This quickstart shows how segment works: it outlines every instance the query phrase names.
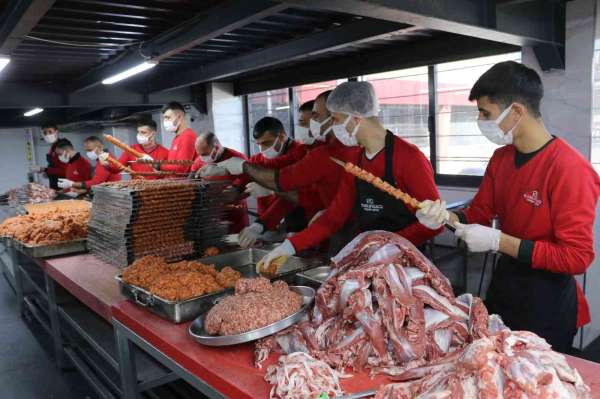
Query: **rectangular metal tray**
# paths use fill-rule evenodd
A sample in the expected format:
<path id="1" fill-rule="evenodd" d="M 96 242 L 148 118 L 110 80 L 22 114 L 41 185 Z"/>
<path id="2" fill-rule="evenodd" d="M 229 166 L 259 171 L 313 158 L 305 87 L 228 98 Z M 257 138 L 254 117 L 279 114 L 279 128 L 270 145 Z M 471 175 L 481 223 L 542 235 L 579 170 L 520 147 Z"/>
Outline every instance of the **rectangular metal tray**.
<path id="1" fill-rule="evenodd" d="M 148 309 L 159 316 L 175 323 L 179 323 L 192 320 L 212 307 L 215 299 L 232 290 L 232 289 L 220 291 L 179 302 L 166 300 L 157 296 L 142 288 L 125 283 L 122 279 L 122 274 L 115 277 L 118 282 L 121 294 L 133 302 Z M 199 259 L 203 264 L 213 264 L 218 271 L 227 265 L 241 273 L 242 277 L 250 278 L 257 277 L 255 266 L 268 252 L 268 250 L 251 248 Z M 305 259 L 297 257 L 291 257 L 282 268 L 280 274 L 273 279 L 277 279 L 281 276 L 290 276 L 322 264 L 318 261 Z"/>
<path id="2" fill-rule="evenodd" d="M 86 238 L 70 241 L 53 244 L 35 245 L 31 245 L 12 239 L 12 241 L 16 249 L 28 256 L 34 258 L 45 258 L 78 253 L 87 252 Z"/>
<path id="3" fill-rule="evenodd" d="M 305 278 L 319 283 L 323 283 L 328 277 L 332 269 L 330 266 L 318 266 L 320 267 L 313 268 L 298 274 Z"/>

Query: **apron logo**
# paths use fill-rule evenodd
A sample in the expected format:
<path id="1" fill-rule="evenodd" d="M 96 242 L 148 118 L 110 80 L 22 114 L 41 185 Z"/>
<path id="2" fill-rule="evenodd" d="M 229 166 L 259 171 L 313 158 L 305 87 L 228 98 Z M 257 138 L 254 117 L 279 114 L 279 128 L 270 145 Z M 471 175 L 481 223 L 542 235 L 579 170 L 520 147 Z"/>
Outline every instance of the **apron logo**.
<path id="1" fill-rule="evenodd" d="M 372 198 L 366 198 L 364 203 L 360 204 L 363 211 L 368 212 L 379 212 L 383 209 L 383 205 L 377 204 L 376 204 Z"/>
<path id="2" fill-rule="evenodd" d="M 534 190 L 523 194 L 524 199 L 528 202 L 537 207 L 541 206 L 543 202 L 539 195 L 539 192 L 536 190 Z"/>
<path id="3" fill-rule="evenodd" d="M 76 171 L 74 171 L 73 173 L 74 175 L 78 175 L 80 174 Z"/>

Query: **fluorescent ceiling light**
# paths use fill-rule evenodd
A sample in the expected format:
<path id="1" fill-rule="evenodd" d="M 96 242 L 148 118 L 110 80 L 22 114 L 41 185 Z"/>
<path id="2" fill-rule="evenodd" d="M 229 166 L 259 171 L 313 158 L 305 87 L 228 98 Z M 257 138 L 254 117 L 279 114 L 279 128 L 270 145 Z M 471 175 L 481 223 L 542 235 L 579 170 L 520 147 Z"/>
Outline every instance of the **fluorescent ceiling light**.
<path id="1" fill-rule="evenodd" d="M 44 111 L 44 109 L 42 108 L 34 108 L 24 113 L 25 118 L 26 117 L 29 117 L 40 113 Z"/>
<path id="2" fill-rule="evenodd" d="M 10 61 L 10 58 L 4 56 L 0 56 L 0 72 L 7 66 Z"/>
<path id="3" fill-rule="evenodd" d="M 290 108 L 289 105 L 284 106 L 276 107 L 275 110 L 279 110 L 277 111 L 282 110 L 289 109 Z"/>
<path id="4" fill-rule="evenodd" d="M 115 83 L 147 70 L 152 68 L 156 66 L 158 62 L 150 61 L 146 61 L 136 66 L 119 73 L 108 78 L 103 80 L 102 83 L 107 85 Z"/>

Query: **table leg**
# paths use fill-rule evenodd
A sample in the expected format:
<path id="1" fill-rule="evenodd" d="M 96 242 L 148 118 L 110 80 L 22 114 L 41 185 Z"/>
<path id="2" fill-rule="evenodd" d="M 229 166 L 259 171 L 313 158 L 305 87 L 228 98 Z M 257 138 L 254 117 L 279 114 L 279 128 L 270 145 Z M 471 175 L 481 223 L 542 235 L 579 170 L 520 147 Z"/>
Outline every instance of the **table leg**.
<path id="1" fill-rule="evenodd" d="M 463 251 L 463 269 L 462 273 L 463 281 L 463 285 L 464 293 L 468 293 L 468 263 L 469 253 L 468 248 L 466 244 L 464 244 Z"/>
<path id="2" fill-rule="evenodd" d="M 18 261 L 18 253 L 16 249 L 12 244 L 8 248 L 10 255 L 10 261 L 11 261 L 14 273 L 15 284 L 15 288 L 17 304 L 17 310 L 19 315 L 23 317 L 23 296 L 24 298 L 23 289 L 23 276 L 22 276 Z"/>
<path id="3" fill-rule="evenodd" d="M 137 384 L 137 373 L 132 342 L 127 337 L 125 333 L 121 329 L 117 323 L 114 323 L 116 341 L 117 345 L 119 365 L 121 377 L 122 391 L 122 399 L 139 399 Z"/>
<path id="4" fill-rule="evenodd" d="M 54 348 L 57 364 L 60 369 L 65 369 L 67 366 L 65 360 L 61 330 L 56 300 L 55 285 L 51 277 L 46 273 L 44 273 L 45 283 L 48 300 L 48 304 L 50 323 Z"/>

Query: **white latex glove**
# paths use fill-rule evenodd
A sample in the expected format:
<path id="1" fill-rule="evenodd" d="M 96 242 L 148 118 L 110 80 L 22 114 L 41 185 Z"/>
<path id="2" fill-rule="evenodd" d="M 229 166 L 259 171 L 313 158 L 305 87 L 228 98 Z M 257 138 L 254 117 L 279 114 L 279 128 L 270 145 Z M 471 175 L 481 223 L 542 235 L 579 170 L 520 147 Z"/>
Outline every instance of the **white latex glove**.
<path id="1" fill-rule="evenodd" d="M 269 265 L 276 259 L 280 257 L 289 257 L 295 255 L 295 250 L 293 246 L 290 241 L 286 239 L 283 243 L 275 248 L 271 251 L 257 264 L 257 268 L 256 272 L 260 274 L 258 267 L 262 262 L 263 270 L 267 270 Z"/>
<path id="2" fill-rule="evenodd" d="M 207 164 L 197 171 L 196 176 L 201 177 L 224 176 L 228 174 L 227 169 L 223 168 L 216 164 Z"/>
<path id="3" fill-rule="evenodd" d="M 74 182 L 68 179 L 60 178 L 58 180 L 58 187 L 64 189 L 68 189 L 72 187 Z"/>
<path id="4" fill-rule="evenodd" d="M 105 152 L 102 152 L 98 157 L 98 161 L 99 161 L 101 165 L 107 166 L 108 164 L 109 154 Z"/>
<path id="5" fill-rule="evenodd" d="M 224 161 L 217 163 L 217 165 L 226 169 L 230 175 L 241 175 L 243 172 L 243 165 L 246 161 L 244 159 L 236 157 L 232 157 Z"/>
<path id="6" fill-rule="evenodd" d="M 246 185 L 246 187 L 245 192 L 249 194 L 250 196 L 258 198 L 268 196 L 273 194 L 275 193 L 271 190 L 255 182 L 251 182 Z"/>
<path id="7" fill-rule="evenodd" d="M 144 154 L 140 159 L 148 161 L 152 161 L 154 160 L 150 155 L 146 154 Z"/>
<path id="8" fill-rule="evenodd" d="M 423 205 L 416 213 L 416 217 L 420 223 L 430 229 L 435 230 L 439 229 L 449 218 L 449 213 L 446 209 L 446 202 L 438 200 L 434 201 L 428 200 L 423 201 Z"/>
<path id="9" fill-rule="evenodd" d="M 33 165 L 28 169 L 33 173 L 39 173 L 43 171 L 45 169 L 42 167 L 37 165 Z"/>
<path id="10" fill-rule="evenodd" d="M 475 252 L 498 251 L 499 247 L 501 232 L 500 230 L 478 224 L 462 224 L 458 222 L 454 224 L 456 228 L 455 235 L 465 241 L 470 251 Z"/>
<path id="11" fill-rule="evenodd" d="M 262 225 L 258 223 L 253 223 L 249 226 L 244 228 L 239 234 L 239 245 L 245 249 L 251 247 L 256 243 L 257 239 L 264 229 Z"/>

